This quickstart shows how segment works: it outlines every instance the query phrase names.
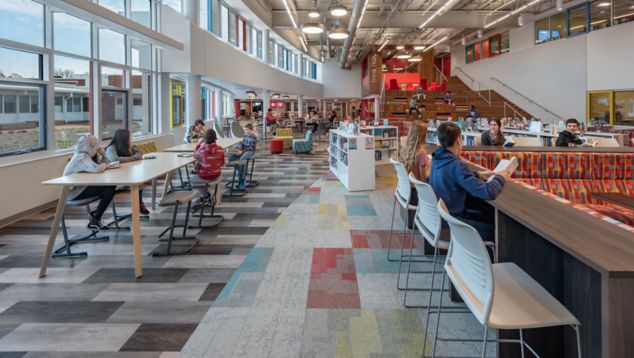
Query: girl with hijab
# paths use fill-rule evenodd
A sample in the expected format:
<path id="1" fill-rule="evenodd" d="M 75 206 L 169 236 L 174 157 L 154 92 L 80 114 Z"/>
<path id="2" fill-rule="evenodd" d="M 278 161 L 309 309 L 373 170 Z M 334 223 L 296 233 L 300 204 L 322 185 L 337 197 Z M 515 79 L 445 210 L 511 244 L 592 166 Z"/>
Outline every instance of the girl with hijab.
<path id="1" fill-rule="evenodd" d="M 114 162 L 118 161 L 122 163 L 140 160 L 143 158 L 143 154 L 135 147 L 131 145 L 130 131 L 126 129 L 117 129 L 115 132 L 111 141 L 105 150 L 105 156 L 110 162 Z M 150 214 L 142 199 L 142 190 L 139 191 L 140 207 L 140 213 L 145 216 Z"/>
<path id="2" fill-rule="evenodd" d="M 105 170 L 109 161 L 105 158 L 103 149 L 100 146 L 97 138 L 90 135 L 86 135 L 80 137 L 76 146 L 74 155 L 65 167 L 63 175 L 65 176 L 81 172 L 96 173 L 100 173 Z M 88 228 L 92 230 L 108 230 L 109 228 L 101 223 L 101 219 L 103 214 L 113 199 L 115 194 L 115 186 L 83 186 L 81 187 L 72 187 L 68 194 L 67 198 L 71 200 L 75 200 L 98 196 L 100 201 L 95 211 L 90 213 L 91 217 Z"/>

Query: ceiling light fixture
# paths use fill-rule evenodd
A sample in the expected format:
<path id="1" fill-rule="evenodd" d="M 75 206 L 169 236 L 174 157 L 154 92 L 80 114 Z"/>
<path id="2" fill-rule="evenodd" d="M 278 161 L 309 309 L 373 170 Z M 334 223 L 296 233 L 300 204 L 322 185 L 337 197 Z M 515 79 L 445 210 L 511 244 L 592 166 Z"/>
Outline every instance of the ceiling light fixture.
<path id="1" fill-rule="evenodd" d="M 419 30 L 423 28 L 437 16 L 443 14 L 447 11 L 451 9 L 459 0 L 448 0 L 448 1 L 425 21 L 419 26 Z"/>
<path id="2" fill-rule="evenodd" d="M 522 14 L 521 13 L 518 17 L 518 26 L 520 26 L 520 27 L 524 26 L 524 15 Z"/>
<path id="3" fill-rule="evenodd" d="M 424 50 L 425 46 L 423 45 L 417 45 L 413 47 L 413 49 L 419 51 Z"/>
<path id="4" fill-rule="evenodd" d="M 412 57 L 411 54 L 407 53 L 401 53 L 396 56 L 397 59 L 408 59 Z"/>
<path id="5" fill-rule="evenodd" d="M 310 34 L 321 34 L 325 30 L 325 26 L 323 24 L 316 22 L 308 22 L 310 23 L 305 23 L 301 25 L 301 29 L 303 33 Z"/>
<path id="6" fill-rule="evenodd" d="M 628 17 L 634 15 L 634 13 L 631 13 L 627 14 L 621 15 L 613 18 L 616 19 L 614 20 L 623 18 Z"/>
<path id="7" fill-rule="evenodd" d="M 309 9 L 308 16 L 311 18 L 318 18 L 320 17 L 320 13 L 318 9 L 311 9 L 310 11 Z"/>
<path id="8" fill-rule="evenodd" d="M 348 10 L 345 6 L 339 5 L 334 5 L 329 8 L 329 10 L 331 15 L 337 17 L 339 17 L 347 15 L 348 11 Z"/>
<path id="9" fill-rule="evenodd" d="M 377 51 L 378 52 L 379 52 L 388 44 L 389 40 L 390 39 L 386 39 L 384 43 L 381 45 Z"/>
<path id="10" fill-rule="evenodd" d="M 364 16 L 367 7 L 368 1 L 369 0 L 365 0 L 362 9 L 359 19 L 356 26 L 356 29 L 358 29 Z"/>
<path id="11" fill-rule="evenodd" d="M 564 0 L 556 0 L 556 9 L 559 11 L 563 10 L 564 6 Z"/>
<path id="12" fill-rule="evenodd" d="M 350 35 L 348 30 L 339 26 L 337 26 L 331 30 L 328 34 L 328 38 L 335 40 L 343 40 L 349 37 Z"/>
<path id="13" fill-rule="evenodd" d="M 421 62 L 422 60 L 422 58 L 418 57 L 413 57 L 406 60 L 409 62 Z"/>
<path id="14" fill-rule="evenodd" d="M 289 17 L 293 25 L 293 27 L 297 29 L 298 27 L 293 15 L 290 8 L 287 0 L 283 0 L 284 6 Z"/>
<path id="15" fill-rule="evenodd" d="M 447 35 L 445 36 L 431 45 L 427 47 L 424 51 L 426 52 L 431 49 L 433 48 L 447 39 L 448 39 L 449 36 Z"/>
<path id="16" fill-rule="evenodd" d="M 533 0 L 533 1 L 525 5 L 524 5 L 517 9 L 499 18 L 488 24 L 484 25 L 485 29 L 490 27 L 506 19 L 511 16 L 516 14 L 538 3 L 543 0 Z"/>
<path id="17" fill-rule="evenodd" d="M 397 48 L 395 49 L 399 50 L 403 50 L 405 47 L 403 45 L 399 45 L 395 47 Z"/>
<path id="18" fill-rule="evenodd" d="M 612 4 L 609 2 L 602 2 L 596 5 L 598 7 L 608 7 Z"/>
<path id="19" fill-rule="evenodd" d="M 465 46 L 467 42 L 467 40 L 465 36 L 463 36 L 461 40 L 461 45 Z"/>

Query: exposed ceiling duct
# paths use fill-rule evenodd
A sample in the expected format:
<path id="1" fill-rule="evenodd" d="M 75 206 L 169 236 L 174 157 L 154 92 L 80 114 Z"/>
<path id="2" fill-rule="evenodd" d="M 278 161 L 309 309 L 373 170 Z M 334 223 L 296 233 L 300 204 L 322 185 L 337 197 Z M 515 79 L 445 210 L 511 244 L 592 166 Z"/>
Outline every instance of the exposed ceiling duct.
<path id="1" fill-rule="evenodd" d="M 344 42 L 340 56 L 340 63 L 341 67 L 345 69 L 350 68 L 350 65 L 348 63 L 348 56 L 353 42 L 355 37 L 356 33 L 363 9 L 367 3 L 368 0 L 355 0 L 352 11 L 348 27 L 349 36 Z"/>

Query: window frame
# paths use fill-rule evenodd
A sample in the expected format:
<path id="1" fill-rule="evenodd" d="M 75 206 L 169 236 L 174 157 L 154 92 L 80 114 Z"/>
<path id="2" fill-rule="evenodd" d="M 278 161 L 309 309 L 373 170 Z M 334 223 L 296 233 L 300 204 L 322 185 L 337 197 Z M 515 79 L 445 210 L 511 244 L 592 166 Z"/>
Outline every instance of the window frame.
<path id="1" fill-rule="evenodd" d="M 567 37 L 572 37 L 581 35 L 590 32 L 590 2 L 586 2 L 566 9 L 566 29 Z M 571 34 L 570 29 L 570 16 L 571 12 L 583 8 L 584 8 L 585 18 L 585 31 L 581 31 L 573 34 Z M 549 19 L 549 43 L 551 38 L 550 27 L 550 16 Z"/>
<path id="2" fill-rule="evenodd" d="M 38 122 L 38 146 L 34 148 L 26 148 L 4 152 L 0 152 L 0 158 L 29 153 L 48 150 L 48 138 L 47 134 L 48 130 L 48 118 L 47 113 L 48 109 L 47 94 L 48 84 L 41 80 L 15 80 L 8 78 L 2 78 L 0 81 L 0 85 L 9 85 L 27 87 L 34 87 L 38 88 L 38 105 L 39 109 Z M 19 95 L 16 95 L 16 114 L 20 112 Z M 42 55 L 38 54 L 40 57 L 40 67 L 42 67 Z M 0 104 L 4 105 L 4 100 Z M 3 107 L 2 113 L 5 112 Z"/>

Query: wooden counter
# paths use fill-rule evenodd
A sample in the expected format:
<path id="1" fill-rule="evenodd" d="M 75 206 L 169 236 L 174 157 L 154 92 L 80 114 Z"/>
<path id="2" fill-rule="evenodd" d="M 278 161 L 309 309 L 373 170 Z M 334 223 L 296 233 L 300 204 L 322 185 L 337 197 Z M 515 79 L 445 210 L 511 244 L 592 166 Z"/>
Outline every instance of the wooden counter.
<path id="1" fill-rule="evenodd" d="M 581 321 L 581 342 L 583 357 L 634 357 L 634 234 L 574 208 L 570 205 L 558 202 L 531 190 L 508 181 L 503 192 L 496 200 L 489 203 L 495 207 L 496 238 L 499 262 L 515 262 L 534 278 L 570 310 Z M 544 357 L 576 357 L 574 330 L 568 327 L 526 330 L 524 338 Z M 521 357 L 519 350 L 515 345 L 501 344 L 498 351 L 499 357 Z M 500 337 L 517 338 L 517 332 L 500 331 Z"/>

